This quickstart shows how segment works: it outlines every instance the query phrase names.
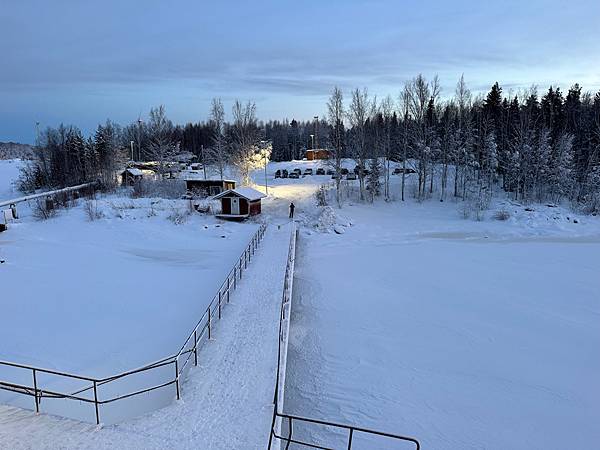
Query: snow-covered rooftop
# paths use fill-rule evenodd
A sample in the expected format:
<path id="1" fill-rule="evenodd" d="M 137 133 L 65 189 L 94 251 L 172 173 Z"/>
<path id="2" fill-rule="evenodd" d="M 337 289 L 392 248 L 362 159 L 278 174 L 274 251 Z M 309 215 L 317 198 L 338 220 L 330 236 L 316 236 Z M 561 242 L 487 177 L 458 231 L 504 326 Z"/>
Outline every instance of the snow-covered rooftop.
<path id="1" fill-rule="evenodd" d="M 216 199 L 221 198 L 227 196 L 232 193 L 234 193 L 241 197 L 245 198 L 249 201 L 255 201 L 260 199 L 266 197 L 266 195 L 258 190 L 248 187 L 239 187 L 241 188 L 231 189 L 223 192 L 214 197 Z"/>
<path id="2" fill-rule="evenodd" d="M 125 171 L 129 173 L 134 176 L 141 176 L 143 175 L 143 171 L 139 169 L 135 168 L 127 168 Z"/>

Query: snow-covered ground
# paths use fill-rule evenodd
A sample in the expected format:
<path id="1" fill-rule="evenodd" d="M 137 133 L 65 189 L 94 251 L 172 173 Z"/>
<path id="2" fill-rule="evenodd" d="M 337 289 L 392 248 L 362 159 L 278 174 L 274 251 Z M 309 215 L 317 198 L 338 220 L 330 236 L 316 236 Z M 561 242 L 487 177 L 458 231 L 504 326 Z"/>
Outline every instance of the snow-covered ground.
<path id="1" fill-rule="evenodd" d="M 576 215 L 562 208 L 536 205 L 529 208 L 506 201 L 497 201 L 483 222 L 462 219 L 454 202 L 382 202 L 372 205 L 347 205 L 340 211 L 334 210 L 333 221 L 341 234 L 308 229 L 301 236 L 298 247 L 285 409 L 290 413 L 418 437 L 425 448 L 446 449 L 531 449 L 594 448 L 600 440 L 600 387 L 600 361 L 596 356 L 600 341 L 600 307 L 598 265 L 600 250 L 600 219 Z M 330 432 L 299 426 L 295 431 L 326 446 L 343 443 Z M 491 219 L 494 210 L 508 210 L 512 217 L 505 222 Z M 365 448 L 383 448 L 391 442 L 373 440 Z"/>
<path id="2" fill-rule="evenodd" d="M 230 223 L 196 213 L 186 216 L 189 206 L 187 201 L 152 199 L 132 199 L 117 194 L 99 198 L 96 205 L 103 217 L 91 222 L 85 212 L 83 199 L 76 207 L 59 211 L 57 216 L 45 221 L 35 221 L 26 203 L 17 205 L 22 219 L 10 224 L 10 231 L 0 234 L 0 281 L 2 287 L 0 297 L 0 359 L 40 367 L 92 377 L 105 377 L 142 366 L 176 353 L 206 309 L 210 301 L 258 227 L 257 223 Z M 148 380 L 127 380 L 100 388 L 100 398 L 106 398 L 163 382 L 173 376 L 167 367 L 147 373 Z M 39 388 L 73 391 L 82 388 L 85 383 L 58 377 L 39 374 Z M 66 413 L 71 417 L 93 420 L 93 408 L 59 405 L 57 401 L 47 401 L 42 410 Z M 0 366 L 0 380 L 22 384 L 31 384 L 31 371 Z M 34 405 L 30 398 L 0 390 L 0 401 L 30 408 Z M 18 164 L 3 161 L 0 166 L 3 176 L 15 178 Z M 3 177 L 1 188 L 7 198 L 19 195 L 10 191 L 10 181 Z M 170 402 L 172 392 L 165 397 L 148 400 L 164 404 Z M 176 224 L 169 217 L 184 216 L 184 223 Z M 110 410 L 116 403 L 102 407 Z M 126 382 L 140 384 L 127 387 Z"/>
<path id="3" fill-rule="evenodd" d="M 19 176 L 19 169 L 22 163 L 20 160 L 0 160 L 0 199 L 5 200 L 21 196 L 21 194 L 14 188 L 13 183 Z"/>
<path id="4" fill-rule="evenodd" d="M 285 410 L 301 415 L 418 437 L 425 448 L 449 449 L 595 448 L 600 436 L 596 423 L 600 420 L 600 363 L 596 355 L 600 343 L 598 255 L 600 248 L 600 218 L 577 215 L 564 208 L 533 204 L 529 207 L 497 199 L 481 223 L 462 219 L 458 202 L 378 202 L 374 205 L 357 203 L 356 182 L 347 183 L 349 194 L 343 209 L 316 207 L 315 192 L 320 185 L 332 182 L 328 176 L 309 176 L 298 179 L 272 179 L 276 169 L 315 168 L 322 163 L 298 161 L 269 164 L 269 198 L 263 200 L 263 217 L 270 223 L 270 235 L 249 274 L 258 283 L 246 309 L 234 309 L 233 328 L 226 317 L 214 343 L 204 349 L 207 365 L 192 371 L 183 389 L 183 401 L 144 417 L 100 430 L 73 422 L 0 406 L 0 442 L 12 448 L 265 448 L 271 408 L 265 374 L 274 369 L 268 336 L 273 331 L 276 345 L 277 313 L 268 327 L 269 313 L 260 317 L 265 340 L 256 346 L 257 335 L 242 318 L 266 307 L 252 301 L 269 301 L 278 306 L 284 266 L 288 235 L 286 228 L 289 201 L 296 203 L 296 219 L 302 230 L 298 246 Z M 79 209 L 45 223 L 23 222 L 0 237 L 1 249 L 21 243 L 32 273 L 38 267 L 32 257 L 35 245 L 44 256 L 46 243 L 32 233 L 37 229 L 61 235 L 67 252 L 71 244 L 58 224 L 67 222 L 79 229 L 73 237 L 74 253 L 107 254 L 116 260 L 113 271 L 117 277 L 127 266 L 125 258 L 136 268 L 153 263 L 171 267 L 168 279 L 178 278 L 176 289 L 195 262 L 186 259 L 187 249 L 215 242 L 226 248 L 244 228 L 236 225 L 229 238 L 220 238 L 215 223 L 196 217 L 177 227 L 165 219 L 166 209 L 149 218 L 150 204 L 131 209 L 103 206 L 109 218 L 87 223 Z M 147 234 L 140 239 L 161 254 L 126 251 L 138 237 L 141 222 Z M 294 431 L 313 439 L 336 439 L 331 433 L 299 427 Z M 154 271 L 146 301 L 157 299 Z M 362 448 L 386 448 L 386 441 L 366 442 Z M 494 213 L 501 210 L 511 214 L 507 221 L 494 220 Z M 392 196 L 398 198 L 399 176 L 393 176 Z M 10 264 L 26 262 L 10 250 Z M 254 181 L 263 185 L 264 173 L 256 170 Z M 221 438 L 233 430 L 236 437 L 227 441 Z M 202 280 L 215 278 L 202 268 Z M 198 276 L 192 283 L 197 291 L 201 285 Z M 40 356 L 49 363 L 57 354 Z M 79 238 L 82 229 L 90 229 L 89 235 Z M 177 301 L 187 301 L 178 290 Z M 77 265 L 89 264 L 82 256 Z M 248 236 L 255 230 L 247 224 Z"/>
<path id="5" fill-rule="evenodd" d="M 38 416 L 13 407 L 0 406 L 0 449 L 23 450 L 127 449 L 160 450 L 225 449 L 264 449 L 267 444 L 272 412 L 277 353 L 279 311 L 290 230 L 289 226 L 276 227 L 270 226 L 237 290 L 232 294 L 230 303 L 225 306 L 222 320 L 215 323 L 214 338 L 200 351 L 198 367 L 192 368 L 187 379 L 182 385 L 182 400 L 145 416 L 119 424 L 99 428 L 95 426 L 42 414 Z"/>
<path id="6" fill-rule="evenodd" d="M 2 297 L 3 325 L 0 329 L 0 358 L 92 376 L 103 377 L 145 364 L 177 352 L 257 228 L 256 224 L 234 224 L 194 215 L 185 224 L 175 225 L 164 217 L 171 213 L 171 201 L 157 200 L 153 206 L 156 216 L 147 218 L 150 200 L 109 199 L 100 202 L 107 217 L 91 222 L 87 220 L 82 207 L 61 211 L 58 217 L 45 221 L 26 221 L 11 224 L 9 232 L 0 235 L 1 256 L 7 261 L 2 267 L 3 293 Z M 103 206 L 109 203 L 120 206 L 118 210 Z M 186 209 L 185 200 L 179 208 Z"/>

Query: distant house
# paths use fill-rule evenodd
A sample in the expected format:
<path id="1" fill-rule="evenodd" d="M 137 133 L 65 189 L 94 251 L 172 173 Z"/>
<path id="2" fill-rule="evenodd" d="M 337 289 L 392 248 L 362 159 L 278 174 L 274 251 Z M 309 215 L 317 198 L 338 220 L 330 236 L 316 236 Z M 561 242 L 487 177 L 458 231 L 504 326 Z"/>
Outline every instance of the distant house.
<path id="1" fill-rule="evenodd" d="M 121 174 L 121 184 L 124 186 L 131 186 L 135 184 L 135 183 L 143 178 L 143 174 L 142 170 L 135 168 L 126 168 Z"/>
<path id="2" fill-rule="evenodd" d="M 203 171 L 191 170 L 180 171 L 179 178 L 185 181 L 188 194 L 198 197 L 205 197 L 217 195 L 229 189 L 234 189 L 236 185 L 236 181 L 228 179 L 212 178 L 205 179 Z"/>
<path id="3" fill-rule="evenodd" d="M 329 151 L 325 149 L 314 149 L 310 150 L 306 150 L 306 159 L 309 160 L 324 160 L 329 159 L 331 155 Z"/>
<path id="4" fill-rule="evenodd" d="M 214 197 L 221 200 L 221 214 L 218 214 L 217 217 L 233 220 L 243 220 L 248 217 L 256 215 L 261 213 L 261 201 L 266 195 L 261 192 L 249 187 L 241 187 L 243 188 L 231 189 L 224 192 Z"/>

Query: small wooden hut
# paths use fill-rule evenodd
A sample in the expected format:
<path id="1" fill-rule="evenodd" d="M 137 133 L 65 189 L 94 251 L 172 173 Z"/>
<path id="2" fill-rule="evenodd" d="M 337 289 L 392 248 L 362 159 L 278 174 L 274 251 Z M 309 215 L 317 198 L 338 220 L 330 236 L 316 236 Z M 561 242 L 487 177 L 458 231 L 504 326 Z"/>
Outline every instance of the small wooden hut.
<path id="1" fill-rule="evenodd" d="M 141 169 L 135 168 L 126 168 L 121 174 L 121 184 L 124 186 L 131 186 L 135 184 L 135 183 L 143 178 L 143 173 Z"/>
<path id="2" fill-rule="evenodd" d="M 221 214 L 218 214 L 217 217 L 230 220 L 243 220 L 250 216 L 253 216 L 261 213 L 261 199 L 267 196 L 263 193 L 247 186 L 242 188 L 230 189 L 214 197 L 221 200 Z"/>
<path id="3" fill-rule="evenodd" d="M 203 175 L 199 172 L 193 171 L 185 171 L 181 173 L 180 178 L 184 180 L 186 184 L 186 188 L 187 192 L 195 197 L 200 197 L 202 198 L 217 195 L 229 189 L 235 189 L 236 183 L 234 180 L 224 179 L 205 179 Z"/>

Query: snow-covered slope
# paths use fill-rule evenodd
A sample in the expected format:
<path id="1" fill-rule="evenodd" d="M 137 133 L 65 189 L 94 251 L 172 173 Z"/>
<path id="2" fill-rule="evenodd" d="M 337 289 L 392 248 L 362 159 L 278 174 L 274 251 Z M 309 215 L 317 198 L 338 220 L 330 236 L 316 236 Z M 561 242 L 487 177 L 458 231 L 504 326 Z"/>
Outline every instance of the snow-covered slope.
<path id="1" fill-rule="evenodd" d="M 0 160 L 0 200 L 6 200 L 20 196 L 20 194 L 15 189 L 13 184 L 19 175 L 19 169 L 23 161 L 16 159 L 18 160 Z"/>

